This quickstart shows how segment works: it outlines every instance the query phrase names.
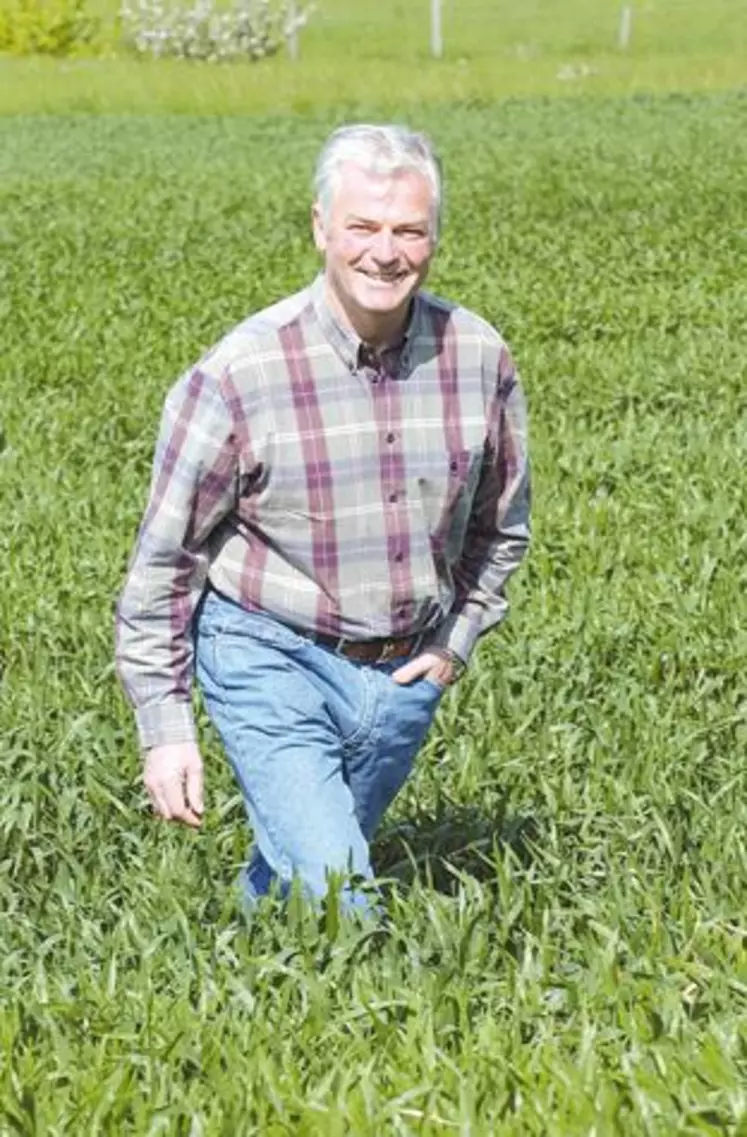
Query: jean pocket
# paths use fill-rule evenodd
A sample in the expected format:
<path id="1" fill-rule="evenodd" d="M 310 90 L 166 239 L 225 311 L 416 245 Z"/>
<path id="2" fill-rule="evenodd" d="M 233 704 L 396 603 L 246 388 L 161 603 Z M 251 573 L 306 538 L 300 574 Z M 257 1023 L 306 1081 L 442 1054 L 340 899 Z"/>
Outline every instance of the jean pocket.
<path id="1" fill-rule="evenodd" d="M 269 614 L 250 611 L 212 591 L 205 600 L 200 620 L 200 634 L 212 635 L 221 639 L 246 638 L 287 651 L 297 650 L 308 642 L 300 633 Z"/>
<path id="2" fill-rule="evenodd" d="M 420 680 L 421 685 L 428 689 L 429 692 L 439 697 L 445 693 L 447 687 L 427 677 L 422 677 Z"/>

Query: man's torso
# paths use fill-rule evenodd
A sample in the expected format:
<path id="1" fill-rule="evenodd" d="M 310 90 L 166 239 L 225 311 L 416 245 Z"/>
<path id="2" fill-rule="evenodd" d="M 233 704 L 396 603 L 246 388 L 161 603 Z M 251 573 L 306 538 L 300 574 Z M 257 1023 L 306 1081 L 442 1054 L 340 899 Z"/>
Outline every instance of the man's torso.
<path id="1" fill-rule="evenodd" d="M 426 294 L 419 294 L 396 376 L 361 365 L 355 341 L 330 318 L 317 284 L 240 324 L 198 366 L 218 381 L 236 422 L 237 492 L 236 507 L 209 539 L 209 578 L 214 587 L 247 608 L 265 610 L 297 626 L 354 638 L 409 634 L 437 625 L 455 598 L 452 570 L 464 543 L 472 499 L 480 476 L 489 414 L 495 396 L 500 340 L 482 321 Z"/>

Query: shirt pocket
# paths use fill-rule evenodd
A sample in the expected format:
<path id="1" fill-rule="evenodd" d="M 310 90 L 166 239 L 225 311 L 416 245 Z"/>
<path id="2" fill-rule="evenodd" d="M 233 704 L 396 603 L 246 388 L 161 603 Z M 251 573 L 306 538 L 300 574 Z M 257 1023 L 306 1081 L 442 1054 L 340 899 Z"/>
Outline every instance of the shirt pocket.
<path id="1" fill-rule="evenodd" d="M 479 478 L 482 460 L 482 448 L 476 449 L 462 449 L 430 455 L 422 463 L 417 481 L 421 505 L 427 525 L 430 544 L 434 556 L 443 557 L 451 563 L 459 557 L 467 527 L 472 503 Z"/>

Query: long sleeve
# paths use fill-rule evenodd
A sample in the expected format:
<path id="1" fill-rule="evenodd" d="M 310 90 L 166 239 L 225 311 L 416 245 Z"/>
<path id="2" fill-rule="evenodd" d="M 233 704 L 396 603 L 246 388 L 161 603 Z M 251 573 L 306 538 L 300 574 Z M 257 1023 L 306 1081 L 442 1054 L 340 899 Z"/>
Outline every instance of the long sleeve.
<path id="1" fill-rule="evenodd" d="M 524 557 L 530 540 L 530 474 L 526 403 L 508 351 L 504 347 L 500 353 L 496 394 L 491 407 L 482 471 L 473 503 L 461 557 L 455 568 L 456 600 L 433 642 L 454 652 L 466 662 L 480 636 L 503 620 L 509 610 L 504 587 Z"/>
<path id="2" fill-rule="evenodd" d="M 205 543 L 210 533 L 235 505 L 237 463 L 232 419 L 217 379 L 196 368 L 177 383 L 166 400 L 155 455 L 150 496 L 117 610 L 116 649 L 117 668 L 124 688 L 134 706 L 141 745 L 146 748 L 162 743 L 194 740 L 195 730 L 191 704 L 193 666 L 192 619 L 206 582 L 208 561 Z"/>

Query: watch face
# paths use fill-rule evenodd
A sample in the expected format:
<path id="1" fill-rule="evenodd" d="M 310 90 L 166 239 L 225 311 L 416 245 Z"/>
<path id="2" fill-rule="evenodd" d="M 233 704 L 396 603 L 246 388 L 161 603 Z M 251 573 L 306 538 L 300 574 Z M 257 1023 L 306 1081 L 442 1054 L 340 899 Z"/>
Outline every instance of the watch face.
<path id="1" fill-rule="evenodd" d="M 454 652 L 447 649 L 445 654 L 450 665 L 451 681 L 453 683 L 460 679 L 465 670 L 465 664 Z"/>

